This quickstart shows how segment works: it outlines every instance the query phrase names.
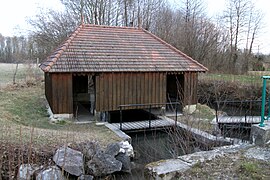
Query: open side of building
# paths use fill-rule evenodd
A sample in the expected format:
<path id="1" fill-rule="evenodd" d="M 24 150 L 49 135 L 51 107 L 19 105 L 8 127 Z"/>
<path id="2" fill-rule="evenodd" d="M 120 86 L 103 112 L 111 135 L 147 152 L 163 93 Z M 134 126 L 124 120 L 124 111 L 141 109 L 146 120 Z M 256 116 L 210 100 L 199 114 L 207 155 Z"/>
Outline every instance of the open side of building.
<path id="1" fill-rule="evenodd" d="M 120 105 L 135 104 L 161 104 L 154 107 L 162 107 L 164 103 L 177 101 L 182 105 L 193 104 L 197 104 L 197 89 L 198 73 L 208 71 L 205 67 L 186 55 L 144 29 L 127 27 L 117 27 L 90 25 L 85 24 L 78 27 L 71 36 L 42 63 L 39 67 L 44 71 L 45 77 L 45 94 L 51 109 L 54 114 L 64 114 L 70 117 L 76 117 L 81 110 L 87 109 L 91 115 L 97 112 L 107 112 L 118 111 Z M 142 109 L 142 106 L 130 106 L 123 109 Z"/>

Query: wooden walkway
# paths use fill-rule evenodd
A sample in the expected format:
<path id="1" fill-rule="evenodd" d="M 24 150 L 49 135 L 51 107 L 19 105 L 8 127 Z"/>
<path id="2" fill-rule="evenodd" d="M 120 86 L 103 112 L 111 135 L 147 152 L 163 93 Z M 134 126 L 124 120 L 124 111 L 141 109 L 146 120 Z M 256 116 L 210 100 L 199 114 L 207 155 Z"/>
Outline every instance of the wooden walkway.
<path id="1" fill-rule="evenodd" d="M 149 125 L 149 120 L 144 121 L 126 122 L 122 123 L 122 129 L 123 131 L 136 130 L 141 130 L 153 128 L 160 128 L 167 127 L 175 125 L 175 122 L 173 121 L 169 121 L 165 119 L 160 119 L 156 120 L 151 120 L 151 122 Z M 111 123 L 115 128 L 120 129 L 120 123 Z"/>
<path id="2" fill-rule="evenodd" d="M 217 124 L 235 124 L 240 123 L 253 124 L 260 123 L 261 119 L 261 117 L 259 116 L 245 116 L 247 117 L 243 116 L 221 116 L 217 118 L 219 119 L 218 120 L 217 122 L 215 117 L 212 121 L 213 124 L 219 123 Z"/>

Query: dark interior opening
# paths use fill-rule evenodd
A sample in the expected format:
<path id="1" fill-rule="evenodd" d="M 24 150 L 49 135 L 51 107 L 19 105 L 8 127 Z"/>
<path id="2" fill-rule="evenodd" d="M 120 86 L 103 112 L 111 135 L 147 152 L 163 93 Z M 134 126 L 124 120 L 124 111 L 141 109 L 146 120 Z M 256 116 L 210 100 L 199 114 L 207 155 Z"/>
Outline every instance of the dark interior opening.
<path id="1" fill-rule="evenodd" d="M 129 122 L 138 121 L 153 120 L 158 119 L 158 117 L 151 113 L 142 109 L 135 109 L 131 110 L 122 110 L 122 122 Z M 110 111 L 109 113 L 110 117 L 109 122 L 112 123 L 119 123 L 120 121 L 120 111 Z"/>
<path id="2" fill-rule="evenodd" d="M 91 76 L 86 75 L 82 76 L 76 75 L 74 76 L 73 77 L 73 92 L 74 108 L 73 106 L 74 114 L 75 118 L 83 117 L 85 116 L 86 117 L 94 114 L 94 106 L 95 102 L 94 91 L 94 84 L 93 77 Z"/>
<path id="3" fill-rule="evenodd" d="M 169 74 L 171 75 L 167 75 L 167 103 L 174 102 L 178 102 L 181 104 L 179 105 L 178 106 L 178 110 L 182 110 L 183 106 L 182 101 L 183 103 L 184 89 L 184 75 L 182 74 L 178 75 L 174 74 Z M 167 105 L 167 109 L 170 109 L 168 110 L 175 108 L 175 105 Z"/>

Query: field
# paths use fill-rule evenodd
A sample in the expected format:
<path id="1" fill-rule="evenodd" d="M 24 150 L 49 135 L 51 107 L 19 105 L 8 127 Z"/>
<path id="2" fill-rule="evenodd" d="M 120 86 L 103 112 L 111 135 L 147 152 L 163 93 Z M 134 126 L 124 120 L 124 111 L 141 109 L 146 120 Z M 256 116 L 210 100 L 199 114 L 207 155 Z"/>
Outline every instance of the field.
<path id="1" fill-rule="evenodd" d="M 13 74 L 17 65 L 5 64 L 0 64 L 0 118 L 0 155 L 0 180 L 2 175 L 2 177 L 11 179 L 15 177 L 16 172 L 19 166 L 22 162 L 27 163 L 33 163 L 42 164 L 50 159 L 56 148 L 63 145 L 72 144 L 88 141 L 97 141 L 103 147 L 112 142 L 116 142 L 121 140 L 114 133 L 103 126 L 97 126 L 93 123 L 85 125 L 77 125 L 68 120 L 66 120 L 58 124 L 49 123 L 49 118 L 46 109 L 46 103 L 44 93 L 44 89 L 43 74 L 40 70 L 33 66 L 27 65 L 19 65 L 18 71 L 16 77 L 16 84 L 13 84 Z M 199 164 L 187 172 L 183 173 L 181 178 L 186 179 L 208 179 L 221 177 L 218 175 L 226 174 L 226 170 L 234 169 L 235 177 L 244 178 L 247 174 L 247 178 L 266 179 L 270 176 L 269 170 L 270 164 L 252 161 L 241 158 L 236 161 L 232 158 L 239 158 L 238 154 L 237 157 L 229 158 L 220 158 L 205 164 Z M 195 114 L 202 118 L 203 122 L 192 121 L 188 118 L 183 120 L 184 124 L 186 119 L 191 126 L 203 129 L 209 132 L 211 131 L 211 126 L 209 126 L 209 119 L 213 118 L 212 112 L 207 108 L 200 106 L 200 111 Z M 209 79 L 217 75 L 205 74 Z M 261 174 L 261 168 L 265 168 L 266 174 Z M 241 77 L 239 81 L 246 83 L 245 78 Z M 256 76 L 256 82 L 260 80 L 260 76 Z"/>
<path id="2" fill-rule="evenodd" d="M 260 72 L 255 73 L 257 72 L 251 71 L 253 72 L 248 72 L 247 74 L 241 75 L 223 74 L 214 74 L 210 73 L 200 74 L 199 76 L 199 80 L 204 81 L 222 81 L 236 83 L 240 85 L 249 85 L 258 86 L 262 86 L 262 81 L 261 77 L 264 75 L 270 75 L 270 71 Z"/>
<path id="3" fill-rule="evenodd" d="M 24 82 L 30 79 L 37 77 L 42 77 L 42 73 L 40 69 L 36 67 L 38 66 L 37 65 L 31 64 L 18 64 L 18 68 L 16 74 L 15 79 L 17 83 L 22 82 Z M 0 63 L 0 88 L 5 86 L 5 85 L 9 83 L 13 83 L 13 77 L 16 70 L 16 64 L 12 64 Z"/>
<path id="4" fill-rule="evenodd" d="M 58 124 L 49 123 L 49 118 L 47 113 L 46 104 L 44 93 L 44 84 L 42 81 L 43 74 L 40 70 L 33 66 L 20 64 L 18 70 L 16 77 L 16 85 L 11 84 L 16 65 L 12 64 L 0 64 L 0 75 L 1 79 L 0 96 L 0 139 L 2 141 L 7 141 L 16 143 L 21 141 L 27 143 L 31 138 L 34 143 L 48 144 L 46 143 L 57 145 L 65 143 L 91 140 L 100 141 L 104 146 L 110 142 L 121 140 L 106 128 L 102 126 L 96 126 L 95 123 L 84 125 L 76 125 L 72 122 L 68 120 Z M 30 136 L 34 137 L 29 138 Z"/>
<path id="5" fill-rule="evenodd" d="M 49 122 L 49 117 L 47 113 L 46 103 L 44 93 L 43 73 L 39 69 L 34 66 L 26 65 L 19 65 L 15 84 L 13 84 L 13 75 L 15 71 L 16 65 L 8 64 L 0 64 L 0 100 L 0 155 L 0 179 L 13 179 L 20 164 L 21 163 L 31 163 L 42 164 L 49 161 L 57 147 L 69 144 L 75 144 L 88 141 L 98 141 L 101 147 L 106 147 L 109 143 L 122 141 L 121 139 L 104 126 L 96 126 L 95 123 L 81 125 L 75 124 L 68 120 L 62 121 L 61 123 L 55 124 Z"/>

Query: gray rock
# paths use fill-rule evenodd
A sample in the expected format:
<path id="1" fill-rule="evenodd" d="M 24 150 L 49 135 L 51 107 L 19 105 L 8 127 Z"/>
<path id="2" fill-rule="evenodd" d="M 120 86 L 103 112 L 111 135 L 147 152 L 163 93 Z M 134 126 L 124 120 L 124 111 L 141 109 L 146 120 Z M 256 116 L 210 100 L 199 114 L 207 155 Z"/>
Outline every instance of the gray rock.
<path id="1" fill-rule="evenodd" d="M 122 141 L 119 143 L 121 148 L 120 147 L 120 152 L 127 153 L 125 154 L 132 158 L 134 157 L 134 151 L 132 145 L 127 141 Z"/>
<path id="2" fill-rule="evenodd" d="M 163 160 L 156 162 L 151 163 L 146 165 L 145 167 L 144 176 L 145 174 L 145 179 L 154 180 L 167 180 L 176 179 L 175 176 L 181 172 L 183 172 L 191 168 L 191 166 L 190 164 L 179 159 L 169 159 L 167 160 Z"/>
<path id="3" fill-rule="evenodd" d="M 155 179 L 164 180 L 173 179 L 177 178 L 175 176 L 179 175 L 179 173 L 183 172 L 189 169 L 197 163 L 200 162 L 204 162 L 212 160 L 216 158 L 217 157 L 221 157 L 226 155 L 227 154 L 234 153 L 250 147 L 250 145 L 248 144 L 240 144 L 242 145 L 223 146 L 210 151 L 204 151 L 196 152 L 192 154 L 182 155 L 184 156 L 179 156 L 178 159 L 170 159 L 153 162 L 145 166 L 145 178 L 148 179 Z"/>
<path id="4" fill-rule="evenodd" d="M 256 144 L 254 145 L 265 146 L 270 140 L 270 121 L 265 121 L 265 125 L 264 127 L 260 127 L 259 124 L 252 125 L 251 130 L 251 135 L 250 135 L 252 143 Z"/>
<path id="5" fill-rule="evenodd" d="M 80 180 L 93 180 L 95 178 L 93 176 L 89 175 L 82 175 L 77 179 Z"/>
<path id="6" fill-rule="evenodd" d="M 264 147 L 265 148 L 259 147 L 253 147 L 255 148 L 251 148 L 246 151 L 244 155 L 245 157 L 250 158 L 251 158 L 264 161 L 269 162 L 270 162 L 270 148 Z"/>
<path id="7" fill-rule="evenodd" d="M 32 179 L 32 177 L 35 171 L 41 168 L 43 167 L 41 167 L 36 165 L 28 164 L 23 164 L 21 165 L 20 165 L 17 177 L 18 180 L 28 180 Z"/>
<path id="8" fill-rule="evenodd" d="M 85 156 L 88 159 L 92 159 L 92 158 L 97 152 L 101 151 L 101 149 L 98 143 L 94 141 L 87 141 L 89 142 L 84 142 L 77 145 L 78 147 Z"/>
<path id="9" fill-rule="evenodd" d="M 39 172 L 36 177 L 36 180 L 52 180 L 54 179 L 57 180 L 55 179 L 60 180 L 64 180 L 66 179 L 62 174 L 61 170 L 56 166 L 51 166 Z"/>
<path id="10" fill-rule="evenodd" d="M 80 152 L 72 149 L 68 147 L 60 147 L 56 152 L 53 158 L 53 160 L 56 164 L 62 168 L 67 172 L 72 175 L 78 176 L 82 175 L 84 171 L 84 167 L 83 154 Z"/>
<path id="11" fill-rule="evenodd" d="M 128 156 L 124 153 L 119 153 L 115 158 L 122 163 L 122 167 L 121 171 L 124 172 L 131 173 L 131 166 L 130 157 Z"/>
<path id="12" fill-rule="evenodd" d="M 104 176 L 112 173 L 117 171 L 121 171 L 122 165 L 123 164 L 119 161 L 115 159 L 116 158 L 108 154 L 102 153 L 101 151 L 97 153 L 96 153 L 93 158 L 89 161 L 88 161 L 87 165 L 91 173 L 95 176 Z"/>
<path id="13" fill-rule="evenodd" d="M 120 144 L 118 143 L 111 143 L 113 144 L 109 144 L 106 149 L 105 153 L 113 156 L 114 157 L 119 153 L 120 149 Z"/>

